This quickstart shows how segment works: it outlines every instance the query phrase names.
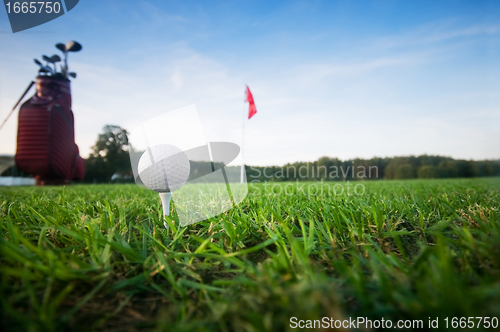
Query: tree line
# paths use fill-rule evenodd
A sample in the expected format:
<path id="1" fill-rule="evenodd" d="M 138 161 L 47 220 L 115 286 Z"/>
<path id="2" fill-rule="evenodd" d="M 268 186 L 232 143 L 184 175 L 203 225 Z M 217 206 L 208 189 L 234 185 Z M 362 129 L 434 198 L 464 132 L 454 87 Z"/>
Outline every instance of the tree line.
<path id="1" fill-rule="evenodd" d="M 415 179 L 444 178 L 500 176 L 500 160 L 485 160 L 481 161 L 467 160 L 457 160 L 449 157 L 428 155 L 404 156 L 380 158 L 376 157 L 369 159 L 357 159 L 343 161 L 337 158 L 323 157 L 313 162 L 302 162 L 290 163 L 283 166 L 270 166 L 266 167 L 254 166 L 246 166 L 247 180 L 272 181 L 288 181 L 303 180 L 307 181 L 323 179 L 329 181 L 391 179 Z"/>
<path id="2" fill-rule="evenodd" d="M 426 155 L 408 156 L 364 159 L 342 160 L 325 156 L 313 162 L 302 162 L 290 163 L 283 166 L 245 166 L 248 181 L 310 181 L 323 179 L 329 181 L 388 179 L 443 178 L 500 176 L 500 160 L 485 160 L 481 161 L 465 160 L 456 160 L 450 157 Z M 106 125 L 97 140 L 90 155 L 86 160 L 86 176 L 84 182 L 95 183 L 118 182 L 134 182 L 127 148 L 128 144 L 128 131 L 118 126 Z"/>

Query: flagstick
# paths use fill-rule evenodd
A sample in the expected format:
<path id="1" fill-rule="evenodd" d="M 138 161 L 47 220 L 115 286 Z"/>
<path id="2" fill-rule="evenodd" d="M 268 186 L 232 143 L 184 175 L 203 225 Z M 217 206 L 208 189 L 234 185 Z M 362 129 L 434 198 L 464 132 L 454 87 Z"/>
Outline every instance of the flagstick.
<path id="1" fill-rule="evenodd" d="M 246 121 L 245 112 L 245 102 L 244 100 L 243 107 L 243 113 L 242 132 L 242 140 L 241 153 L 242 159 L 241 172 L 240 183 L 243 184 L 244 182 L 244 174 L 245 170 L 244 159 L 244 147 L 245 127 L 245 119 Z"/>

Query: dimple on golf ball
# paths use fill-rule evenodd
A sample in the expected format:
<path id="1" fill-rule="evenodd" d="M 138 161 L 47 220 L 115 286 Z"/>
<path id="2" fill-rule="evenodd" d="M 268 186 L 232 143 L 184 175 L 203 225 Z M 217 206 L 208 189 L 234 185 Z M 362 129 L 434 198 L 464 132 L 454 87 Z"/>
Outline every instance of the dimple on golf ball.
<path id="1" fill-rule="evenodd" d="M 169 144 L 160 144 L 147 149 L 142 155 L 138 164 L 138 172 L 141 179 L 145 186 L 152 190 L 159 192 L 171 192 L 180 188 L 188 180 L 190 172 L 190 165 L 189 160 L 185 153 L 177 147 Z"/>

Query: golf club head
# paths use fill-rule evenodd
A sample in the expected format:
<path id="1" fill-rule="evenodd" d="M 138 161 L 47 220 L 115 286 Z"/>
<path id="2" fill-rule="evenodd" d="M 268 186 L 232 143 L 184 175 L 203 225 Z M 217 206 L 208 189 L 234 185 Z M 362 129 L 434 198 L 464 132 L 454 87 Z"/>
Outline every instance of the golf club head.
<path id="1" fill-rule="evenodd" d="M 66 51 L 69 52 L 77 52 L 81 50 L 82 48 L 81 44 L 75 41 L 68 41 L 66 44 Z"/>
<path id="2" fill-rule="evenodd" d="M 42 55 L 42 59 L 45 61 L 50 63 L 51 61 L 51 60 L 48 56 L 44 55 Z"/>
<path id="3" fill-rule="evenodd" d="M 74 72 L 70 72 L 69 74 L 68 72 L 68 75 L 74 78 L 78 77 L 76 76 L 78 75 Z"/>
<path id="4" fill-rule="evenodd" d="M 61 60 L 61 58 L 56 54 L 55 54 L 51 56 L 50 59 L 51 61 L 49 62 L 53 63 L 60 62 Z"/>
<path id="5" fill-rule="evenodd" d="M 34 60 L 35 64 L 37 64 L 40 68 L 40 69 L 44 71 L 44 72 L 51 73 L 53 72 L 51 68 L 42 64 L 39 60 L 35 59 Z"/>
<path id="6" fill-rule="evenodd" d="M 66 47 L 65 45 L 61 43 L 58 43 L 54 46 L 58 49 L 64 53 L 68 52 L 66 51 Z"/>

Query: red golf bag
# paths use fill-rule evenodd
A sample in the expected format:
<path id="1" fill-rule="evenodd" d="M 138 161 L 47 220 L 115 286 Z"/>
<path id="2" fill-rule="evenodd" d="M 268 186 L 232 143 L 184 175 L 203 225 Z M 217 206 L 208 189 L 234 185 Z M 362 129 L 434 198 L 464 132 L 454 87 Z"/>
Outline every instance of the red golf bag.
<path id="1" fill-rule="evenodd" d="M 47 76 L 38 76 L 36 80 L 36 94 L 22 105 L 19 112 L 18 121 L 17 148 L 15 159 L 16 166 L 24 172 L 34 175 L 38 185 L 57 184 L 68 184 L 74 179 L 83 179 L 85 172 L 84 160 L 79 156 L 79 149 L 75 143 L 74 124 L 74 117 L 71 108 L 71 100 L 70 81 L 66 79 Z"/>

